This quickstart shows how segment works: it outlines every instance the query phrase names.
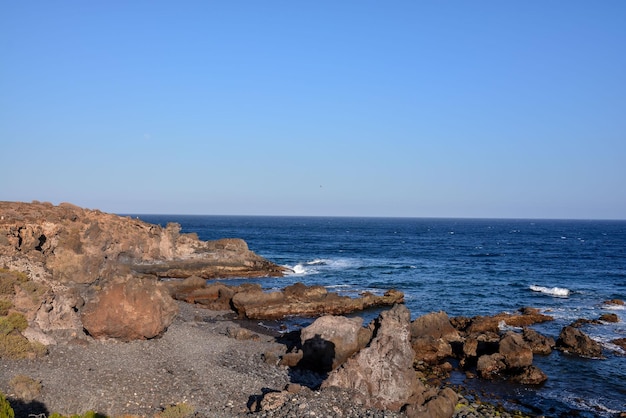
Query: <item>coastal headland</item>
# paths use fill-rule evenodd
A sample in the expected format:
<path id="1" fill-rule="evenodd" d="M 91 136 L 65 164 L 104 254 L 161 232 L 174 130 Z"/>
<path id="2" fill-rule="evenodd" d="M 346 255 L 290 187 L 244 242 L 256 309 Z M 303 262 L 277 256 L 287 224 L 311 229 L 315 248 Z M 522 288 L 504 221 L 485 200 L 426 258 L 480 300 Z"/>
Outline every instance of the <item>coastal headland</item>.
<path id="1" fill-rule="evenodd" d="M 461 387 L 450 387 L 445 381 L 453 370 L 462 371 L 468 379 L 504 380 L 521 385 L 542 385 L 548 377 L 533 364 L 533 355 L 547 355 L 555 348 L 581 357 L 602 358 L 602 348 L 572 324 L 555 340 L 533 330 L 530 325 L 552 320 L 548 314 L 533 308 L 486 317 L 450 317 L 444 312 L 435 312 L 412 320 L 401 292 L 391 289 L 381 296 L 366 293 L 354 298 L 341 296 L 321 287 L 295 283 L 279 291 L 267 292 L 258 285 L 246 283 L 246 278 L 284 276 L 286 269 L 252 252 L 244 241 L 235 237 L 203 242 L 194 234 L 182 234 L 178 224 L 159 225 L 67 204 L 0 202 L 0 392 L 4 393 L 18 416 L 48 416 L 55 412 L 67 415 L 92 411 L 116 417 L 192 416 L 196 417 L 291 416 L 392 417 L 513 416 L 501 407 L 485 404 Z M 258 320 L 271 320 L 294 316 L 318 318 L 310 325 L 297 331 L 282 332 L 258 326 Z M 350 314 L 374 307 L 382 309 L 379 317 L 368 324 Z M 241 278 L 241 285 L 228 286 L 210 281 L 217 278 Z"/>

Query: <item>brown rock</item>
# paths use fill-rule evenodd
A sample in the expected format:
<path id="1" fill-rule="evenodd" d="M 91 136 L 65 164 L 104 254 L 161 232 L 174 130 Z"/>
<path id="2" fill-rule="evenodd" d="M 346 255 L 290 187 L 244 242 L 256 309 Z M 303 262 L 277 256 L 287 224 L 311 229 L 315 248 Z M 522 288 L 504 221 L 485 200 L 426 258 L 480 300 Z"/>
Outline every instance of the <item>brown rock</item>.
<path id="1" fill-rule="evenodd" d="M 620 339 L 615 339 L 610 342 L 620 347 L 624 350 L 626 350 L 626 338 L 618 338 Z"/>
<path id="2" fill-rule="evenodd" d="M 411 340 L 412 347 L 415 353 L 415 361 L 422 361 L 428 364 L 434 365 L 439 363 L 446 358 L 452 356 L 452 348 L 450 344 L 442 339 L 436 339 L 431 336 L 422 336 Z"/>
<path id="3" fill-rule="evenodd" d="M 538 368 L 532 365 L 522 368 L 522 371 L 515 375 L 511 376 L 510 380 L 517 383 L 528 385 L 539 385 L 545 382 L 548 378 L 546 374 Z"/>
<path id="4" fill-rule="evenodd" d="M 512 332 L 507 332 L 504 337 L 500 340 L 499 349 L 499 353 L 503 356 L 503 360 L 507 367 L 508 368 L 523 368 L 531 365 L 533 360 L 533 354 L 531 349 L 520 334 Z"/>
<path id="5" fill-rule="evenodd" d="M 565 352 L 579 355 L 585 357 L 597 358 L 602 356 L 602 349 L 600 344 L 590 338 L 577 328 L 570 326 L 565 326 L 562 330 L 557 341 L 557 348 Z"/>
<path id="6" fill-rule="evenodd" d="M 366 346 L 372 336 L 372 331 L 362 326 L 363 320 L 357 317 L 351 318 L 329 315 L 318 318 L 311 325 L 301 330 L 301 340 L 304 353 L 303 363 L 311 362 L 316 363 L 316 359 L 324 359 L 321 363 L 320 371 L 329 371 L 338 367 L 346 361 L 350 356 Z"/>
<path id="7" fill-rule="evenodd" d="M 509 326 L 516 327 L 523 327 L 538 323 L 541 323 L 553 320 L 553 317 L 547 315 L 541 314 L 539 309 L 526 307 L 520 309 L 520 314 L 516 314 L 502 313 L 491 316 L 476 316 L 471 319 L 471 323 L 466 329 L 466 334 L 471 334 L 498 333 L 500 323 L 503 323 Z"/>
<path id="8" fill-rule="evenodd" d="M 619 318 L 616 314 L 612 313 L 605 313 L 600 316 L 598 320 L 611 323 L 615 323 L 619 322 Z"/>
<path id="9" fill-rule="evenodd" d="M 289 316 L 341 315 L 378 306 L 388 306 L 405 301 L 403 293 L 393 290 L 389 290 L 382 297 L 367 293 L 358 298 L 352 298 L 334 293 L 330 293 L 324 288 L 320 286 L 307 287 L 299 282 L 278 292 L 263 292 L 260 288 L 239 289 L 232 299 L 232 304 L 240 318 L 257 319 L 279 319 Z"/>
<path id="10" fill-rule="evenodd" d="M 327 379 L 322 383 L 322 388 L 336 386 L 355 390 L 363 395 L 366 406 L 397 411 L 403 406 L 408 403 L 412 396 L 422 390 L 412 367 L 413 361 L 413 353 L 410 343 L 410 312 L 404 305 L 396 305 L 391 310 L 382 312 L 378 320 L 378 326 L 375 332 L 376 337 L 371 341 L 370 345 L 349 359 L 338 369 L 332 371 Z"/>
<path id="11" fill-rule="evenodd" d="M 458 332 L 452 325 L 448 316 L 444 311 L 441 311 L 436 313 L 430 313 L 416 318 L 411 324 L 411 336 L 414 338 L 425 336 L 430 336 L 436 339 L 442 339 L 447 342 L 460 341 L 461 338 Z"/>
<path id="12" fill-rule="evenodd" d="M 613 299 L 605 301 L 604 300 L 604 304 L 609 305 L 613 305 L 624 306 L 625 304 L 625 302 L 623 300 L 619 299 Z"/>
<path id="13" fill-rule="evenodd" d="M 553 338 L 544 336 L 534 330 L 530 328 L 525 327 L 523 330 L 523 337 L 530 347 L 533 353 L 534 354 L 547 355 L 551 353 L 555 345 L 555 342 Z"/>
<path id="14" fill-rule="evenodd" d="M 123 280 L 112 283 L 99 292 L 86 305 L 82 313 L 82 322 L 89 334 L 96 338 L 113 338 L 125 341 L 154 338 L 164 332 L 174 319 L 178 309 L 177 305 L 169 295 L 165 288 L 154 280 L 146 279 L 128 278 Z"/>
<path id="15" fill-rule="evenodd" d="M 490 355 L 483 355 L 479 357 L 476 368 L 478 373 L 482 378 L 489 379 L 493 379 L 500 376 L 500 373 L 505 370 L 507 366 L 504 362 L 504 356 L 499 353 L 495 353 Z"/>

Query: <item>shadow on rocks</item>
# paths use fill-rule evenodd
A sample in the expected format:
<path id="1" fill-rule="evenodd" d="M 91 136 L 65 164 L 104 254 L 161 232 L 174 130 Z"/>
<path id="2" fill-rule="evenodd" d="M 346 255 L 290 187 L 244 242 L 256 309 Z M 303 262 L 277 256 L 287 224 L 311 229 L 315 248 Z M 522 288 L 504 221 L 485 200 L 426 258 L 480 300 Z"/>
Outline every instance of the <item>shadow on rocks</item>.
<path id="1" fill-rule="evenodd" d="M 50 412 L 45 404 L 35 400 L 27 402 L 19 399 L 8 398 L 9 403 L 13 409 L 16 417 L 25 417 L 44 418 L 49 416 Z"/>
<path id="2" fill-rule="evenodd" d="M 293 331 L 276 339 L 276 341 L 286 346 L 286 351 L 292 355 L 295 361 L 288 363 L 289 369 L 290 382 L 304 386 L 314 390 L 319 389 L 323 381 L 328 377 L 328 373 L 333 369 L 333 361 L 336 355 L 335 344 L 323 338 L 318 334 L 302 343 L 300 331 Z"/>
<path id="3" fill-rule="evenodd" d="M 280 392 L 276 390 L 268 388 L 262 388 L 261 391 L 262 393 L 258 395 L 251 395 L 248 400 L 247 407 L 250 412 L 261 412 L 261 402 L 267 393 Z"/>

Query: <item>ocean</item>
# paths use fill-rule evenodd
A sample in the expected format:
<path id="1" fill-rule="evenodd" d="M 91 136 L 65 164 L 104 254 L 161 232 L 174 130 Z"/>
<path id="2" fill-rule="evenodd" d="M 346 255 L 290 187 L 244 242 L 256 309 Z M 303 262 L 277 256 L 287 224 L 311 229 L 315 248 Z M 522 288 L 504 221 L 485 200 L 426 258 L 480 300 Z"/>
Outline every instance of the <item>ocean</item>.
<path id="1" fill-rule="evenodd" d="M 548 381 L 538 388 L 499 382 L 494 384 L 478 379 L 466 380 L 462 373 L 454 373 L 450 381 L 509 400 L 504 404 L 531 413 L 549 416 L 612 416 L 626 409 L 626 353 L 609 341 L 626 337 L 626 313 L 624 306 L 606 305 L 604 301 L 616 298 L 626 300 L 626 221 L 441 219 L 408 218 L 279 217 L 158 215 L 138 215 L 142 220 L 163 225 L 170 221 L 181 224 L 183 232 L 195 232 L 203 241 L 231 237 L 243 238 L 254 252 L 294 272 L 282 278 L 254 279 L 268 290 L 284 287 L 297 281 L 310 285 L 321 285 L 341 294 L 355 296 L 365 290 L 380 294 L 391 288 L 402 290 L 413 318 L 431 312 L 443 310 L 450 316 L 470 316 L 512 312 L 527 306 L 536 307 L 555 317 L 554 321 L 532 327 L 541 333 L 557 338 L 562 328 L 579 318 L 596 319 L 603 313 L 617 313 L 620 322 L 583 326 L 582 330 L 603 345 L 606 359 L 582 359 L 554 351 L 550 356 L 535 356 L 534 363 L 548 375 Z M 367 322 L 379 313 L 375 310 L 361 313 Z M 307 319 L 300 319 L 300 325 L 307 325 Z"/>

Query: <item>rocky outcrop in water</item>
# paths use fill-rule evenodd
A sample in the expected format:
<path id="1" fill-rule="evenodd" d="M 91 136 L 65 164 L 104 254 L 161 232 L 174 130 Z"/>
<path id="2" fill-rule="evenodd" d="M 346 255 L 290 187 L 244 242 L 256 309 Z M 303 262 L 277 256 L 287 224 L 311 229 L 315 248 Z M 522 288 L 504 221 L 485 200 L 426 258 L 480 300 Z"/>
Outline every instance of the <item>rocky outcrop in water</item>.
<path id="1" fill-rule="evenodd" d="M 243 284 L 239 286 L 228 286 L 221 284 L 207 284 L 200 280 L 190 278 L 181 282 L 172 281 L 167 284 L 173 297 L 190 303 L 197 303 L 211 309 L 234 309 L 240 318 L 253 319 L 280 319 L 290 316 L 300 316 L 315 317 L 323 315 L 341 315 L 374 307 L 391 306 L 395 304 L 404 302 L 404 293 L 394 290 L 389 290 L 381 296 L 366 292 L 355 298 L 341 296 L 336 293 L 330 292 L 323 286 L 307 286 L 301 283 L 295 283 L 279 291 L 265 292 L 260 285 L 250 284 Z"/>
<path id="2" fill-rule="evenodd" d="M 593 340 L 578 328 L 571 326 L 565 326 L 562 330 L 557 341 L 557 348 L 567 353 L 578 355 L 583 357 L 598 358 L 602 358 L 602 348 L 600 344 Z"/>

